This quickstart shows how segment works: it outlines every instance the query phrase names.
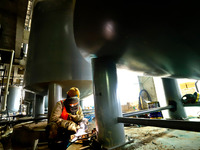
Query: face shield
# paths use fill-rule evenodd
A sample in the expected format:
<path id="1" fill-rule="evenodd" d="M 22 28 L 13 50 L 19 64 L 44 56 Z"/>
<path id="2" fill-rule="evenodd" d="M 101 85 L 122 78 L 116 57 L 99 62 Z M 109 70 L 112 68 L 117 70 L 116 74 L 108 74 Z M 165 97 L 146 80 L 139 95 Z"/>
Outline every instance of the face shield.
<path id="1" fill-rule="evenodd" d="M 67 111 L 73 115 L 75 115 L 79 108 L 79 99 L 76 97 L 69 97 L 71 98 L 67 98 L 64 103 L 67 110 Z"/>
<path id="2" fill-rule="evenodd" d="M 69 104 L 70 113 L 73 115 L 75 115 L 78 110 L 79 106 L 79 102 L 78 102 L 74 104 Z"/>

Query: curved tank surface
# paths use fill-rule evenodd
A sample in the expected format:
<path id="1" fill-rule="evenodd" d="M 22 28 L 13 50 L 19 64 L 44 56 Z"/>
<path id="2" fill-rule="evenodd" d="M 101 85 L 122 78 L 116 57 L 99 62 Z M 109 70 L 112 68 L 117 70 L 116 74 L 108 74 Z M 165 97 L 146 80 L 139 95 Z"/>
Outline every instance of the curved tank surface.
<path id="1" fill-rule="evenodd" d="M 45 95 L 47 94 L 48 88 L 49 83 L 54 83 L 59 84 L 62 88 L 64 98 L 66 95 L 66 91 L 70 89 L 73 85 L 80 89 L 82 97 L 86 96 L 92 93 L 92 81 L 91 66 L 82 56 L 77 48 L 74 40 L 73 27 L 73 14 L 75 1 L 71 0 L 65 0 L 61 1 L 53 0 L 44 0 L 42 1 L 37 1 L 34 6 L 29 43 L 29 47 L 28 54 L 26 71 L 25 76 L 25 88 L 39 93 Z"/>
<path id="2" fill-rule="evenodd" d="M 200 38 L 200 26 L 198 5 L 194 2 L 174 1 L 154 1 L 156 2 L 148 1 L 128 1 L 124 2 L 111 0 L 112 1 L 102 1 L 87 0 L 83 1 L 76 1 L 74 16 L 74 30 L 75 40 L 79 49 L 83 53 L 86 58 L 91 57 L 108 57 L 115 60 L 118 65 L 127 67 L 132 70 L 141 72 L 148 75 L 157 76 L 165 76 L 177 78 L 187 78 L 200 79 L 200 46 L 199 42 Z"/>
<path id="3" fill-rule="evenodd" d="M 19 109 L 20 105 L 20 101 L 22 90 L 22 88 L 15 86 L 10 86 L 9 89 L 9 93 L 7 101 L 7 109 L 8 111 L 12 111 L 17 112 Z"/>

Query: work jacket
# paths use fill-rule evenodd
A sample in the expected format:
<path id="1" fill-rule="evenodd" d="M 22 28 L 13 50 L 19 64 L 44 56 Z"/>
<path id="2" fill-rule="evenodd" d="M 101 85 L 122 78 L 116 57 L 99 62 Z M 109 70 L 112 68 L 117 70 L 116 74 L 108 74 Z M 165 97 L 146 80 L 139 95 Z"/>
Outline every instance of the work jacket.
<path id="1" fill-rule="evenodd" d="M 77 122 L 76 123 L 81 121 L 83 118 L 84 117 L 83 114 L 81 106 L 79 106 L 79 108 L 75 116 L 77 117 L 73 118 L 69 116 L 72 114 L 69 113 L 66 121 L 66 118 L 61 116 L 63 112 L 64 108 L 65 107 L 63 103 L 65 101 L 63 100 L 58 102 L 57 101 L 56 105 L 53 110 L 51 114 L 50 121 L 50 122 L 54 122 L 57 123 L 58 127 L 63 127 L 65 128 L 67 123 L 71 121 Z"/>

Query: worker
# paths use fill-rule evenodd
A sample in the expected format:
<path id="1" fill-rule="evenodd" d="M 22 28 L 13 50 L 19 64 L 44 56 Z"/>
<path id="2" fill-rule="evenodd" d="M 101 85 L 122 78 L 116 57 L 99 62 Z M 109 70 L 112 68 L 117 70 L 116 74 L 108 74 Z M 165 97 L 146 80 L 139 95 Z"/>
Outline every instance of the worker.
<path id="1" fill-rule="evenodd" d="M 73 87 L 67 92 L 67 96 L 65 100 L 62 100 L 56 103 L 56 105 L 53 110 L 51 114 L 49 125 L 50 130 L 49 135 L 49 143 L 50 148 L 54 148 L 56 146 L 57 149 L 58 147 L 58 143 L 61 143 L 59 144 L 61 147 L 65 147 L 66 150 L 66 145 L 68 144 L 70 137 L 70 135 L 75 134 L 80 127 L 78 126 L 79 122 L 81 122 L 84 116 L 83 115 L 82 109 L 80 105 L 79 106 L 80 93 L 79 89 L 75 87 Z"/>

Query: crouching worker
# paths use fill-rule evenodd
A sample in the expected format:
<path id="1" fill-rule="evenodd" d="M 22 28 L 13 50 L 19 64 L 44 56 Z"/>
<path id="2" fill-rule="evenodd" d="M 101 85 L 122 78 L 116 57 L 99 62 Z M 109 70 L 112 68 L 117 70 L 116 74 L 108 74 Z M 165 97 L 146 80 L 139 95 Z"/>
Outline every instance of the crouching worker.
<path id="1" fill-rule="evenodd" d="M 80 105 L 79 104 L 79 99 L 80 93 L 78 88 L 74 87 L 72 87 L 67 93 L 67 98 L 56 103 L 56 105 L 53 110 L 51 114 L 49 125 L 49 148 L 54 149 L 66 149 L 69 142 L 70 136 L 70 135 L 75 134 L 80 127 L 78 126 L 79 122 L 81 122 L 84 116 Z"/>

